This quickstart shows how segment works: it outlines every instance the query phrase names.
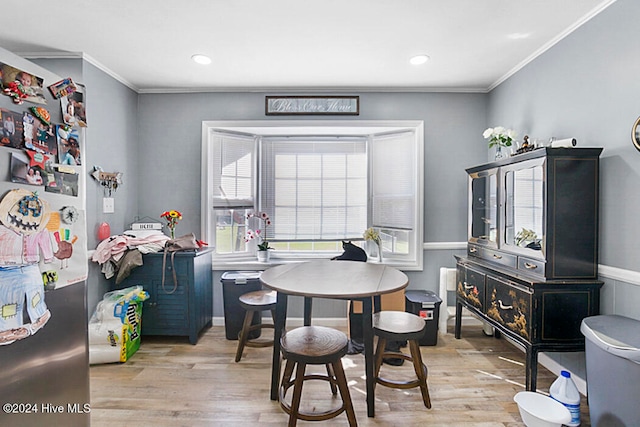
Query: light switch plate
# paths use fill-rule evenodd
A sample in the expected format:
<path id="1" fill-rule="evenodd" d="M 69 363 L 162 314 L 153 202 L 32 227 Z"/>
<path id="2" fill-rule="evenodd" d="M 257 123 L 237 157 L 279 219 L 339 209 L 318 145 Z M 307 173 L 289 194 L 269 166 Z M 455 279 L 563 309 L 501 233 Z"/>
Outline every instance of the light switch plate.
<path id="1" fill-rule="evenodd" d="M 114 213 L 115 211 L 115 205 L 114 198 L 106 197 L 104 198 L 103 199 L 103 213 Z"/>

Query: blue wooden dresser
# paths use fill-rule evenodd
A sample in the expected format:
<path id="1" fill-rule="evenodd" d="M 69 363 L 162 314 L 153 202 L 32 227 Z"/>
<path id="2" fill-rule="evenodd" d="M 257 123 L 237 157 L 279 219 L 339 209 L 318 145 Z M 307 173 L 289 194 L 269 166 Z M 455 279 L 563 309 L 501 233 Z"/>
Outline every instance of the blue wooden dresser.
<path id="1" fill-rule="evenodd" d="M 206 248 L 201 250 L 175 252 L 173 267 L 168 253 L 166 262 L 164 287 L 162 283 L 163 263 L 163 253 L 143 254 L 143 265 L 134 269 L 129 277 L 116 286 L 112 281 L 112 289 L 121 289 L 140 284 L 149 294 L 150 298 L 143 303 L 141 335 L 188 336 L 191 344 L 196 344 L 200 331 L 207 326 L 211 326 L 213 309 L 212 284 L 212 266 L 211 249 Z M 175 268 L 178 285 L 174 287 L 173 268 Z"/>

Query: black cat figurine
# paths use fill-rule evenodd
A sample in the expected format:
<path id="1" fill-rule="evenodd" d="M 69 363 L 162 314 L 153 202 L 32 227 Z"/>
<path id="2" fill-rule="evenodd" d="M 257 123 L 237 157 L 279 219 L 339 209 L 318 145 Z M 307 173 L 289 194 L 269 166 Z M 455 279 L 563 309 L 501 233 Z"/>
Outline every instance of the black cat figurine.
<path id="1" fill-rule="evenodd" d="M 355 245 L 349 241 L 342 241 L 342 245 L 344 250 L 343 254 L 342 254 L 331 259 L 336 260 L 343 260 L 358 261 L 367 262 L 367 257 L 366 252 L 361 248 Z"/>

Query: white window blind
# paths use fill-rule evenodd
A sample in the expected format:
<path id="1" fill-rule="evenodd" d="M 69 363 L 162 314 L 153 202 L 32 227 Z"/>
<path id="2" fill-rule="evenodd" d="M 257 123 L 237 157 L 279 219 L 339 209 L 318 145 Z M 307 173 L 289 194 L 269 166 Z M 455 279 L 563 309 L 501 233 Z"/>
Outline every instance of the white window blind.
<path id="1" fill-rule="evenodd" d="M 514 209 L 515 215 L 514 222 L 514 228 L 516 233 L 523 229 L 534 230 L 540 237 L 543 229 L 543 211 L 542 206 L 544 206 L 543 197 L 543 170 L 541 166 L 537 166 L 529 168 L 515 171 L 514 191 L 514 195 L 513 199 L 515 204 Z"/>
<path id="2" fill-rule="evenodd" d="M 366 139 L 345 137 L 285 138 L 262 138 L 261 149 L 262 162 L 260 198 L 260 209 L 271 214 L 274 225 L 269 231 L 269 238 L 275 240 L 328 240 L 360 238 L 367 223 L 367 170 Z"/>
<path id="3" fill-rule="evenodd" d="M 211 176 L 213 180 L 212 187 L 214 208 L 229 208 L 252 207 L 254 202 L 254 178 L 253 180 L 255 138 L 250 135 L 237 135 L 212 131 L 210 138 L 213 145 L 212 156 L 213 154 L 212 166 L 213 170 Z"/>
<path id="4" fill-rule="evenodd" d="M 372 226 L 391 229 L 414 230 L 415 225 L 414 217 L 415 213 L 417 176 L 415 159 L 416 153 L 415 135 L 411 131 L 393 134 L 374 136 L 372 147 L 372 168 L 374 172 L 372 182 Z"/>
<path id="5" fill-rule="evenodd" d="M 255 246 L 245 245 L 244 238 L 247 227 L 252 227 L 246 216 L 252 212 L 267 212 L 273 224 L 267 228 L 267 237 L 274 250 L 271 256 L 280 259 L 311 259 L 341 252 L 339 240 L 361 241 L 365 229 L 373 225 L 381 234 L 385 263 L 409 269 L 422 269 L 423 178 L 424 140 L 422 121 L 323 121 L 271 121 L 203 122 L 203 188 L 202 209 L 204 233 L 215 248 L 214 256 L 217 266 L 238 267 L 234 263 L 255 260 Z"/>

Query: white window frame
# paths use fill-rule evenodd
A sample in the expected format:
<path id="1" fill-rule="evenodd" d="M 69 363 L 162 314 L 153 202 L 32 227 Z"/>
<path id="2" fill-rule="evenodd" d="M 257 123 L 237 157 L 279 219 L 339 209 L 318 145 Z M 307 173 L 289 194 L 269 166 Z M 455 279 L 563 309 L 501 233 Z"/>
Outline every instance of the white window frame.
<path id="1" fill-rule="evenodd" d="M 384 135 L 389 133 L 406 131 L 413 132 L 415 139 L 414 165 L 416 177 L 415 193 L 414 226 L 408 255 L 385 257 L 384 263 L 405 270 L 422 270 L 423 266 L 424 180 L 424 133 L 422 121 L 406 121 L 310 120 L 280 120 L 258 121 L 202 121 L 202 188 L 201 219 L 202 235 L 215 245 L 215 227 L 214 212 L 212 204 L 213 194 L 211 174 L 212 168 L 211 144 L 208 139 L 212 131 L 232 132 L 256 135 L 257 138 L 270 135 L 354 135 L 370 137 Z M 214 255 L 214 269 L 266 268 L 264 264 L 257 263 L 252 253 L 218 256 Z M 272 257 L 272 264 L 276 264 L 311 259 L 312 255 L 304 258 L 297 257 L 285 258 Z M 369 196 L 373 194 L 370 189 Z"/>

